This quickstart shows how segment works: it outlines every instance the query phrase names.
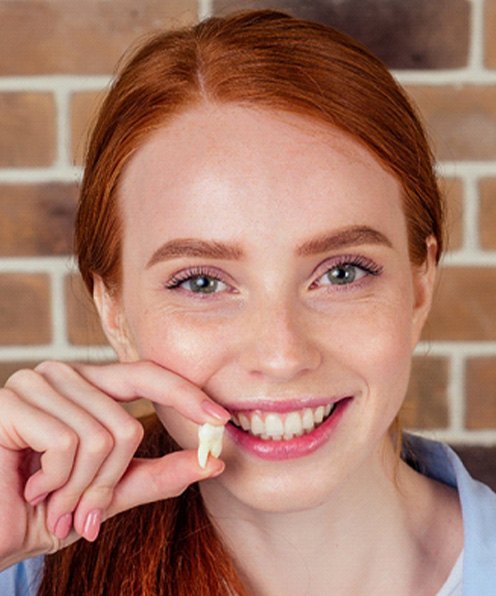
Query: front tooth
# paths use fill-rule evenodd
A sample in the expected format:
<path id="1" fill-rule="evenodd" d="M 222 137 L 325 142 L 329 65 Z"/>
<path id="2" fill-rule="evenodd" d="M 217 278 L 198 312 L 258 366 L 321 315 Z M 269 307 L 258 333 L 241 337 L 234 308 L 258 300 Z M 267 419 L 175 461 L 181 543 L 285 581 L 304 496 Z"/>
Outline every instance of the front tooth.
<path id="1" fill-rule="evenodd" d="M 313 430 L 315 426 L 315 423 L 313 413 L 311 409 L 309 408 L 305 408 L 303 412 L 302 421 L 302 425 L 304 430 L 309 431 Z"/>
<path id="2" fill-rule="evenodd" d="M 327 404 L 329 405 L 325 406 L 324 413 L 324 417 L 328 416 L 330 413 L 332 408 L 332 404 Z"/>
<path id="3" fill-rule="evenodd" d="M 291 438 L 295 435 L 300 437 L 303 433 L 303 430 L 301 417 L 298 412 L 290 412 L 286 417 L 284 424 L 284 436 L 287 440 Z"/>
<path id="4" fill-rule="evenodd" d="M 268 414 L 265 421 L 266 434 L 272 438 L 279 439 L 283 435 L 284 431 L 284 426 L 282 421 L 280 417 L 276 414 Z"/>
<path id="5" fill-rule="evenodd" d="M 261 418 L 258 414 L 254 414 L 252 417 L 251 422 L 251 431 L 253 435 L 259 436 L 265 433 L 266 431 L 265 425 Z"/>

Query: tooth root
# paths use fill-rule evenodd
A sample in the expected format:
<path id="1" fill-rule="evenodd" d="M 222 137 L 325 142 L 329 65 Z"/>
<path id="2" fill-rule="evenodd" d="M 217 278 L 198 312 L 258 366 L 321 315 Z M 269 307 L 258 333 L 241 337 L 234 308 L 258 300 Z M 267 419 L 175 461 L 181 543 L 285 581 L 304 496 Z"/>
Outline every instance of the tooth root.
<path id="1" fill-rule="evenodd" d="M 209 447 L 203 444 L 199 444 L 201 445 L 198 448 L 198 454 L 197 452 L 199 466 L 204 469 L 206 466 L 207 461 L 210 450 Z"/>
<path id="2" fill-rule="evenodd" d="M 222 449 L 222 441 L 224 429 L 224 426 L 218 426 L 207 423 L 202 425 L 198 429 L 198 433 L 199 443 L 197 455 L 200 467 L 205 468 L 208 458 L 209 452 L 215 457 L 219 457 Z"/>

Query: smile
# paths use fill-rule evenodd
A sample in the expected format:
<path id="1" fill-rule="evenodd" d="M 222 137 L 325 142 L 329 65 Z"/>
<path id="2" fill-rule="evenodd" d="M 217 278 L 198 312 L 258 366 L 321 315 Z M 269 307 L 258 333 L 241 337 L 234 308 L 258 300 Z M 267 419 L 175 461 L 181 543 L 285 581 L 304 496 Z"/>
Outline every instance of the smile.
<path id="1" fill-rule="evenodd" d="M 337 404 L 329 404 L 316 407 L 309 407 L 294 411 L 283 413 L 257 411 L 245 412 L 240 412 L 232 415 L 232 423 L 246 432 L 263 440 L 270 440 L 274 441 L 289 440 L 310 433 L 327 419 L 332 413 Z"/>
<path id="2" fill-rule="evenodd" d="M 226 426 L 226 433 L 238 447 L 250 455 L 267 460 L 285 460 L 302 457 L 311 454 L 328 442 L 339 425 L 349 405 L 353 401 L 353 397 L 349 396 L 324 404 L 297 408 L 293 404 L 293 409 L 287 410 L 288 405 L 278 404 L 272 407 L 268 405 L 258 408 L 256 404 L 250 409 L 236 411 L 231 413 L 231 420 Z"/>

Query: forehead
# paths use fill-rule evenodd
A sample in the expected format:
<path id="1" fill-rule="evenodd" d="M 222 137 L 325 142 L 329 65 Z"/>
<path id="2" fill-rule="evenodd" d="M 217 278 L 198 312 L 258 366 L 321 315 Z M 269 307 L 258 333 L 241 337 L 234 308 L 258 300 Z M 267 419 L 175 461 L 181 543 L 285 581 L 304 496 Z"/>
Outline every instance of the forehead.
<path id="1" fill-rule="evenodd" d="M 185 113 L 154 133 L 132 158 L 124 173 L 120 189 L 120 198 L 124 219 L 125 235 L 140 228 L 149 234 L 151 225 L 165 240 L 172 234 L 185 237 L 207 235 L 225 237 L 229 228 L 233 235 L 249 229 L 256 234 L 273 235 L 276 228 L 282 235 L 281 223 L 290 233 L 299 233 L 303 225 L 327 227 L 360 224 L 365 220 L 389 219 L 402 218 L 400 184 L 381 165 L 368 150 L 341 131 L 296 115 L 249 108 L 233 105 L 203 105 Z"/>

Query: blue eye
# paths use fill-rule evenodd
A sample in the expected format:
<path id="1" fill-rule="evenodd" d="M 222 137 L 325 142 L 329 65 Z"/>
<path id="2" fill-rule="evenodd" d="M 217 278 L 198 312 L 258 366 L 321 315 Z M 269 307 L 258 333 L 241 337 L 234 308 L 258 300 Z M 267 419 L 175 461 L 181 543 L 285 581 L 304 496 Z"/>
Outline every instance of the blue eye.
<path id="1" fill-rule="evenodd" d="M 328 270 L 321 278 L 322 279 L 329 284 L 336 285 L 345 285 L 350 284 L 365 276 L 366 272 L 355 265 L 349 264 L 344 264 L 335 266 Z"/>
<path id="2" fill-rule="evenodd" d="M 224 292 L 229 289 L 228 285 L 219 279 L 217 275 L 199 270 L 186 270 L 174 275 L 165 285 L 166 288 L 171 290 L 180 289 L 186 292 L 198 295 L 203 295 L 214 294 Z"/>
<path id="3" fill-rule="evenodd" d="M 327 267 L 324 273 L 319 277 L 315 283 L 316 286 L 346 286 L 351 285 L 359 281 L 368 276 L 377 276 L 382 272 L 382 268 L 368 259 L 361 257 L 342 257 L 340 261 Z"/>
<path id="4" fill-rule="evenodd" d="M 205 275 L 198 275 L 190 277 L 179 284 L 183 288 L 194 293 L 205 294 L 211 294 L 219 291 L 223 291 L 227 288 L 226 284 L 215 278 Z"/>

